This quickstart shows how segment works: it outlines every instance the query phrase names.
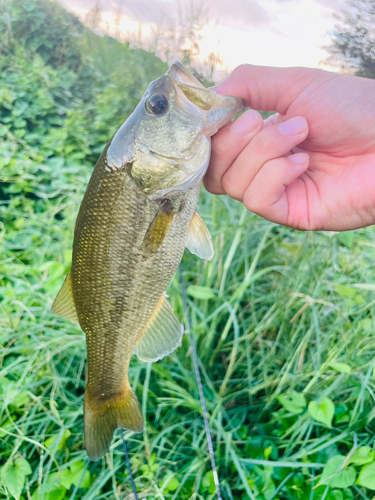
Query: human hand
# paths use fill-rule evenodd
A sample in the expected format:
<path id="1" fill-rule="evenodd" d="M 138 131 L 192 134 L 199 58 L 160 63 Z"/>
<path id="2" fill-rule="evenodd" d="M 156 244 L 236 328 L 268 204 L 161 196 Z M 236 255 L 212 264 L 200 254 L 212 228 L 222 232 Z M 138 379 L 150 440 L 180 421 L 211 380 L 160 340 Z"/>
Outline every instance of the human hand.
<path id="1" fill-rule="evenodd" d="M 276 68 L 245 65 L 237 67 L 230 76 L 214 89 L 219 93 L 243 97 L 253 109 L 245 111 L 238 119 L 224 127 L 213 137 L 211 161 L 204 182 L 206 189 L 215 194 L 226 194 L 243 202 L 248 209 L 271 221 L 302 230 L 347 230 L 375 224 L 375 81 L 368 79 L 304 68 Z M 255 109 L 278 112 L 265 121 Z"/>

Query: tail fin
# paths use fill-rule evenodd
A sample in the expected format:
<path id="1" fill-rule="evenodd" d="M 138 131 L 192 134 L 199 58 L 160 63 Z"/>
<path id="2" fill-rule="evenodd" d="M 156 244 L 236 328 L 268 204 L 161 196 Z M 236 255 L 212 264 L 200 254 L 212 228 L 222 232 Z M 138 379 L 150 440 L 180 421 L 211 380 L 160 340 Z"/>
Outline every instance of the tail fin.
<path id="1" fill-rule="evenodd" d="M 84 405 L 84 429 L 86 450 L 89 458 L 94 461 L 98 460 L 108 452 L 112 439 L 114 431 L 118 428 L 123 428 L 131 430 L 135 432 L 142 432 L 144 424 L 143 418 L 137 398 L 133 390 L 128 386 L 124 391 L 112 398 L 104 401 L 96 399 L 90 395 L 88 389 L 85 394 Z"/>

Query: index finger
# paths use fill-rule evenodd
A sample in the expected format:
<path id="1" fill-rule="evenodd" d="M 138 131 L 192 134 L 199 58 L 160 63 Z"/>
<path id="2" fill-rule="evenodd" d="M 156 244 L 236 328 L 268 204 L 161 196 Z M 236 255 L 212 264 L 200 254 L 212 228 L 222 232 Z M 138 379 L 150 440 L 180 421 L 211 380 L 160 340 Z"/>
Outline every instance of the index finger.
<path id="1" fill-rule="evenodd" d="M 311 83 L 314 79 L 324 73 L 320 70 L 305 68 L 280 68 L 257 66 L 247 64 L 239 66 L 230 74 L 228 78 L 215 87 L 216 92 L 223 95 L 231 95 L 244 98 L 247 106 L 249 106 L 256 110 L 275 111 L 282 114 L 286 114 L 289 108 L 294 101 Z"/>

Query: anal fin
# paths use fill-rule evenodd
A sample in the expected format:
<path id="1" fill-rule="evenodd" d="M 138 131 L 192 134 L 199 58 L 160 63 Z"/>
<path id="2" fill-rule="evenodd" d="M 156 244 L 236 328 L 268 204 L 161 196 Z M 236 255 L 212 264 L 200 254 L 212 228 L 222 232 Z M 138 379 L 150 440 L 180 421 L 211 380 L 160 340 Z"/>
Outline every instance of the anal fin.
<path id="1" fill-rule="evenodd" d="M 74 302 L 73 295 L 72 286 L 71 271 L 69 271 L 63 284 L 57 296 L 54 301 L 51 309 L 52 313 L 61 316 L 74 322 L 79 322 Z"/>
<path id="2" fill-rule="evenodd" d="M 183 327 L 174 313 L 172 307 L 166 299 L 166 295 L 164 292 L 156 308 L 134 350 L 140 360 L 148 362 L 153 362 L 161 359 L 172 352 L 181 345 L 182 338 L 184 331 Z"/>
<path id="3" fill-rule="evenodd" d="M 214 250 L 213 247 L 210 233 L 207 227 L 197 211 L 196 211 L 190 223 L 186 245 L 190 252 L 196 255 L 202 259 L 211 260 L 214 254 Z"/>

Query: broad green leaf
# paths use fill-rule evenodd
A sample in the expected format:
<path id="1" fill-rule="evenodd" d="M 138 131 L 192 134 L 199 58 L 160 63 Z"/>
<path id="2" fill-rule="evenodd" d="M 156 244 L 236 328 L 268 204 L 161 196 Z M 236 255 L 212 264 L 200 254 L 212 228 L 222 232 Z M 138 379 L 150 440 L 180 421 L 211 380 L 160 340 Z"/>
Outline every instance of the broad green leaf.
<path id="1" fill-rule="evenodd" d="M 211 470 L 204 475 L 202 482 L 202 484 L 209 492 L 211 494 L 215 493 L 216 488 L 215 485 L 213 473 L 213 471 Z"/>
<path id="2" fill-rule="evenodd" d="M 304 408 L 307 403 L 305 397 L 302 393 L 298 393 L 294 391 L 288 394 L 279 395 L 277 398 L 280 403 L 288 412 L 295 414 L 302 413 Z"/>
<path id="3" fill-rule="evenodd" d="M 354 241 L 355 231 L 345 231 L 337 234 L 337 239 L 344 245 L 348 248 L 351 249 Z"/>
<path id="4" fill-rule="evenodd" d="M 322 474 L 320 478 L 319 484 L 326 484 L 333 488 L 346 488 L 354 484 L 356 477 L 356 471 L 354 467 L 350 466 L 345 468 L 341 470 L 345 457 L 341 455 L 337 455 L 329 459 L 323 470 Z"/>
<path id="5" fill-rule="evenodd" d="M 65 499 L 65 495 L 67 490 L 63 487 L 60 487 L 44 493 L 43 498 L 38 489 L 34 491 L 33 495 L 31 497 L 32 500 L 61 500 Z"/>
<path id="6" fill-rule="evenodd" d="M 4 377 L 0 379 L 0 389 L 3 394 L 4 394 L 8 393 L 12 391 L 16 384 L 14 381 L 12 381 L 6 377 Z"/>
<path id="7" fill-rule="evenodd" d="M 344 500 L 354 500 L 354 496 L 352 490 L 347 488 L 343 492 L 344 496 Z"/>
<path id="8" fill-rule="evenodd" d="M 344 285 L 336 285 L 336 289 L 339 295 L 344 299 L 351 298 L 355 296 L 357 292 L 357 290 L 351 287 Z"/>
<path id="9" fill-rule="evenodd" d="M 6 467 L 2 471 L 1 476 L 3 484 L 7 488 L 9 492 L 15 499 L 19 499 L 25 483 L 25 474 L 19 469 L 15 465 L 4 466 Z"/>
<path id="10" fill-rule="evenodd" d="M 374 461 L 375 456 L 375 452 L 371 450 L 372 449 L 368 446 L 362 446 L 364 447 L 359 447 L 352 456 L 349 461 L 349 463 L 352 463 L 356 465 L 363 465 Z"/>
<path id="11" fill-rule="evenodd" d="M 187 287 L 187 294 L 194 298 L 202 300 L 208 300 L 216 297 L 216 295 L 211 288 L 203 286 L 199 286 L 191 285 Z"/>
<path id="12" fill-rule="evenodd" d="M 368 318 L 366 318 L 359 321 L 359 325 L 364 332 L 367 332 L 371 330 L 372 326 L 372 320 Z"/>
<path id="13" fill-rule="evenodd" d="M 272 452 L 273 447 L 271 446 L 270 446 L 264 450 L 264 457 L 267 461 L 270 456 Z"/>
<path id="14" fill-rule="evenodd" d="M 174 491 L 179 487 L 180 483 L 176 477 L 171 477 L 164 487 L 164 489 L 170 491 Z"/>
<path id="15" fill-rule="evenodd" d="M 353 300 L 356 305 L 361 305 L 366 302 L 365 301 L 365 300 L 361 294 L 354 288 L 349 286 L 343 285 L 336 285 L 336 289 L 338 293 L 344 300 L 349 299 L 353 299 Z"/>
<path id="16" fill-rule="evenodd" d="M 8 434 L 1 429 L 3 429 L 10 432 L 13 425 L 13 421 L 8 418 L 9 419 L 6 419 L 4 423 L 1 425 L 0 430 L 0 437 L 3 437 L 7 435 Z"/>
<path id="17" fill-rule="evenodd" d="M 47 481 L 47 485 L 49 486 L 49 490 L 52 490 L 59 489 L 61 486 L 67 489 L 69 489 L 72 485 L 72 472 L 67 468 L 54 473 L 50 474 Z"/>
<path id="18" fill-rule="evenodd" d="M 90 486 L 90 480 L 91 478 L 90 473 L 87 469 L 85 472 L 85 463 L 82 461 L 77 461 L 68 466 L 71 472 L 70 479 L 73 485 L 77 486 L 79 484 L 81 488 L 86 488 Z M 81 481 L 81 478 L 83 473 L 83 477 Z"/>
<path id="19" fill-rule="evenodd" d="M 24 390 L 15 395 L 15 397 L 11 400 L 10 405 L 16 408 L 19 408 L 25 405 L 29 400 L 29 398 L 28 391 Z"/>
<path id="20" fill-rule="evenodd" d="M 15 467 L 26 476 L 32 473 L 32 470 L 29 463 L 26 459 L 19 457 L 21 458 L 17 458 L 14 463 Z"/>
<path id="21" fill-rule="evenodd" d="M 331 427 L 333 417 L 335 409 L 334 403 L 328 398 L 325 398 L 319 403 L 315 401 L 310 402 L 308 407 L 308 411 L 310 415 L 313 419 L 330 427 Z"/>
<path id="22" fill-rule="evenodd" d="M 343 410 L 337 411 L 335 409 L 335 423 L 338 424 L 348 422 L 350 419 L 351 412 L 350 410 L 349 412 L 347 408 L 346 411 L 341 411 Z"/>
<path id="23" fill-rule="evenodd" d="M 339 362 L 331 362 L 330 365 L 331 368 L 340 373 L 350 373 L 351 371 L 351 367 L 347 363 Z"/>
<path id="24" fill-rule="evenodd" d="M 344 496 L 342 492 L 339 490 L 335 489 L 329 493 L 328 500 L 344 500 Z"/>
<path id="25" fill-rule="evenodd" d="M 55 445 L 56 440 L 60 440 L 56 450 L 60 450 L 64 448 L 66 440 L 70 437 L 71 433 L 70 430 L 66 429 L 65 431 L 64 429 L 63 435 L 58 434 L 49 438 L 45 440 L 44 445 L 49 449 L 53 449 Z"/>
<path id="26" fill-rule="evenodd" d="M 375 490 L 375 462 L 372 462 L 372 463 L 365 465 L 361 470 L 358 477 L 357 482 L 358 485 L 363 486 L 369 489 L 374 490 Z"/>

